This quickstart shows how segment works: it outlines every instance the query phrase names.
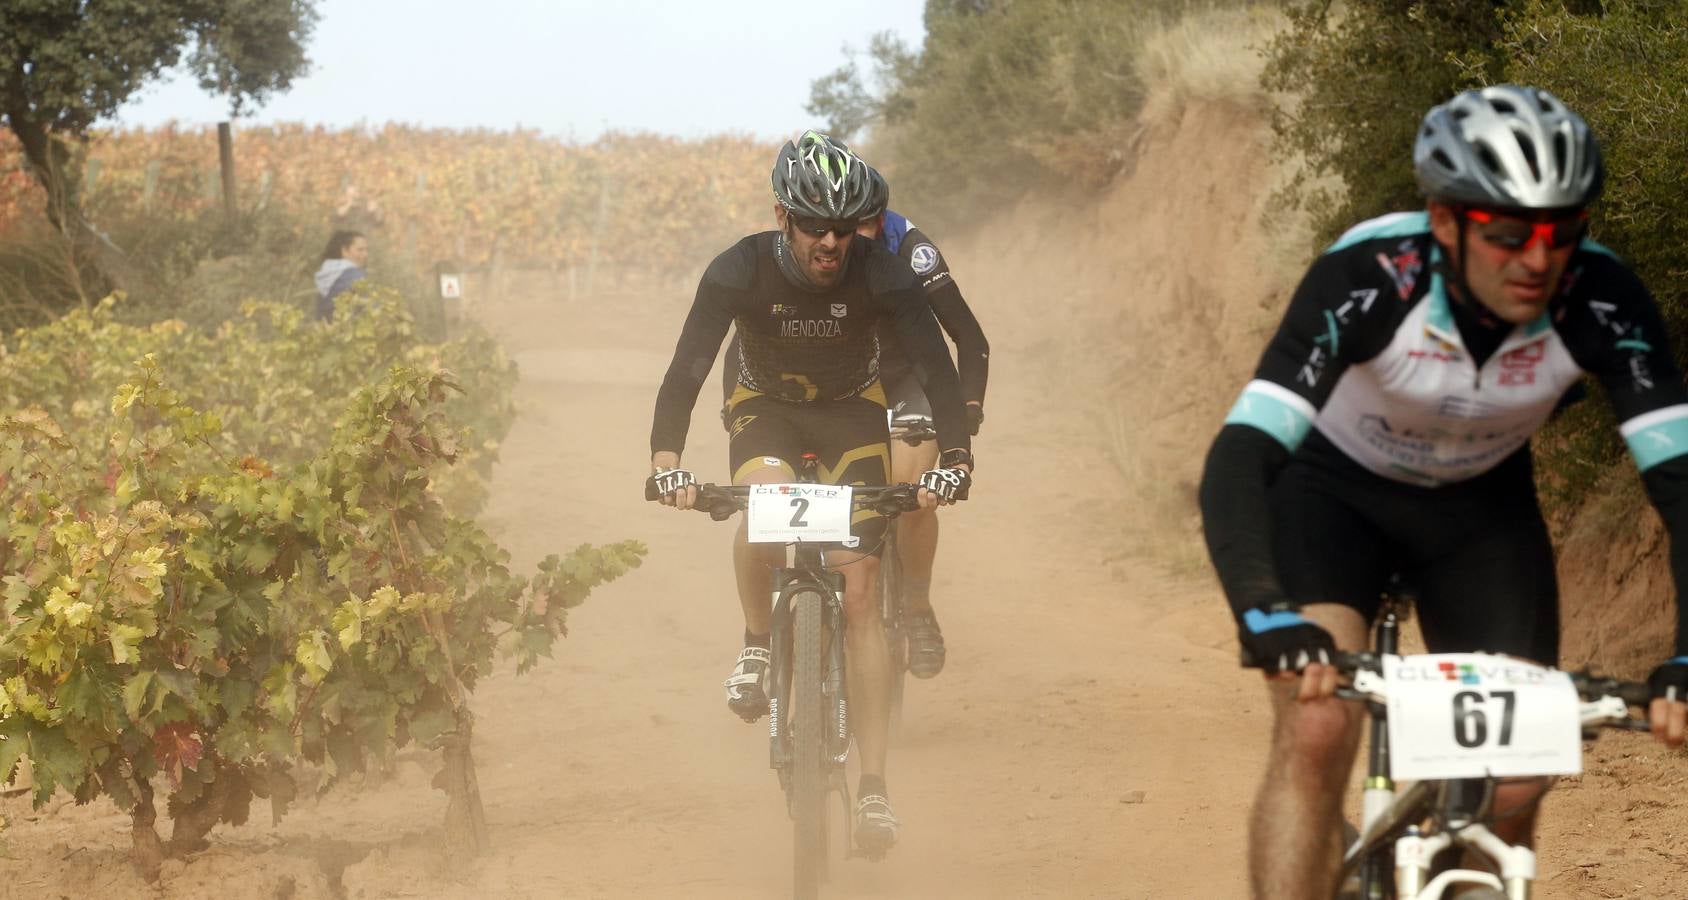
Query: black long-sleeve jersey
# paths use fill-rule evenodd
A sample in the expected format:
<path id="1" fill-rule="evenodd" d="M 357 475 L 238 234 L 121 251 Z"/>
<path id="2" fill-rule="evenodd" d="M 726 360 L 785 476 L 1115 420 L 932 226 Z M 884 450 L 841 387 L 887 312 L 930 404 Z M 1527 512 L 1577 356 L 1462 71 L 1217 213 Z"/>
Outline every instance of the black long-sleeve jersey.
<path id="1" fill-rule="evenodd" d="M 766 232 L 746 237 L 717 257 L 705 272 L 657 398 L 651 440 L 652 451 L 683 451 L 692 407 L 730 325 L 735 325 L 742 344 L 739 379 L 756 391 L 794 403 L 855 397 L 880 379 L 877 327 L 887 319 L 932 405 L 939 442 L 944 449 L 971 449 L 957 374 L 928 302 L 909 267 L 879 244 L 863 240 L 851 241 L 842 281 L 818 293 L 794 286 L 780 270 L 777 254 L 786 252 L 779 232 Z"/>
<path id="2" fill-rule="evenodd" d="M 877 242 L 906 262 L 923 288 L 926 298 L 944 331 L 955 344 L 956 365 L 965 402 L 983 404 L 988 377 L 989 347 L 981 326 L 963 297 L 941 252 L 920 230 L 894 211 L 884 213 L 883 229 Z M 893 320 L 882 320 L 879 331 L 880 377 L 889 387 L 912 375 L 912 367 L 894 332 Z M 736 332 L 724 355 L 722 370 L 723 401 L 729 400 L 740 377 L 739 342 Z"/>
<path id="3" fill-rule="evenodd" d="M 892 211 L 886 211 L 881 241 L 907 263 L 924 290 L 933 312 L 955 345 L 955 358 L 965 401 L 983 404 L 988 376 L 989 346 L 981 326 L 963 297 L 942 253 L 926 235 L 904 217 Z M 898 344 L 890 340 L 887 326 L 882 326 L 881 375 L 889 385 L 909 375 L 910 363 Z"/>
<path id="4" fill-rule="evenodd" d="M 1278 331 L 1210 450 L 1200 494 L 1209 553 L 1236 614 L 1294 599 L 1286 596 L 1275 573 L 1269 534 L 1267 488 L 1313 428 L 1348 459 L 1377 475 L 1420 488 L 1456 489 L 1524 448 L 1566 392 L 1584 373 L 1595 375 L 1607 393 L 1651 499 L 1671 533 L 1671 563 L 1679 599 L 1688 583 L 1688 393 L 1667 342 L 1656 304 L 1638 278 L 1606 248 L 1587 240 L 1574 252 L 1557 294 L 1536 322 L 1517 326 L 1485 360 L 1475 360 L 1454 323 L 1440 270 L 1441 256 L 1424 213 L 1399 213 L 1356 226 L 1313 264 L 1292 298 Z M 1678 600 L 1677 653 L 1688 653 L 1688 605 Z"/>

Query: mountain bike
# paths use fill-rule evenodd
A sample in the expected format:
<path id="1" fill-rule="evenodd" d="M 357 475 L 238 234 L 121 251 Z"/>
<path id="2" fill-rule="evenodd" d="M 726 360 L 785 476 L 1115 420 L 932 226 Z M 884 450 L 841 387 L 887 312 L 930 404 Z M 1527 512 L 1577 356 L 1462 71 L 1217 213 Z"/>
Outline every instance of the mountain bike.
<path id="1" fill-rule="evenodd" d="M 788 566 L 775 569 L 768 678 L 770 762 L 785 793 L 794 831 L 794 890 L 798 900 L 813 900 L 829 875 L 827 802 L 836 793 L 849 823 L 852 804 L 845 770 L 852 736 L 846 684 L 844 576 L 826 569 L 825 552 L 845 546 L 853 511 L 870 508 L 890 518 L 919 507 L 916 485 L 840 486 L 816 484 L 817 457 L 805 453 L 798 483 L 731 486 L 700 484 L 696 508 L 720 522 L 746 510 L 752 542 L 779 542 L 792 547 Z M 654 483 L 647 482 L 646 499 L 656 500 Z M 852 848 L 847 855 L 875 856 Z"/>
<path id="2" fill-rule="evenodd" d="M 1370 749 L 1361 823 L 1343 857 L 1343 883 L 1358 882 L 1336 896 L 1361 900 L 1440 900 L 1461 887 L 1460 900 L 1529 900 L 1537 869 L 1536 855 L 1529 846 L 1509 844 L 1493 833 L 1495 787 L 1502 778 L 1547 778 L 1581 771 L 1581 741 L 1594 738 L 1597 728 L 1649 731 L 1648 721 L 1630 716 L 1630 706 L 1645 707 L 1650 699 L 1648 685 L 1550 669 L 1509 657 L 1480 654 L 1433 654 L 1404 656 L 1397 654 L 1400 623 L 1410 614 L 1411 592 L 1396 587 L 1386 594 L 1370 651 L 1337 655 L 1336 666 L 1353 680 L 1337 696 L 1365 703 L 1370 717 Z M 1463 850 L 1497 872 L 1451 867 L 1437 872 L 1436 857 L 1449 850 Z M 1411 787 L 1397 791 L 1397 781 L 1410 781 Z"/>
<path id="3" fill-rule="evenodd" d="M 898 521 L 894 518 L 887 522 L 880 568 L 879 594 L 881 613 L 891 660 L 892 684 L 890 721 L 893 730 L 900 726 L 910 657 L 907 613 L 902 590 L 902 568 L 898 543 Z M 937 438 L 934 424 L 929 415 L 916 413 L 899 415 L 888 409 L 887 414 L 891 440 L 900 440 L 912 446 Z"/>

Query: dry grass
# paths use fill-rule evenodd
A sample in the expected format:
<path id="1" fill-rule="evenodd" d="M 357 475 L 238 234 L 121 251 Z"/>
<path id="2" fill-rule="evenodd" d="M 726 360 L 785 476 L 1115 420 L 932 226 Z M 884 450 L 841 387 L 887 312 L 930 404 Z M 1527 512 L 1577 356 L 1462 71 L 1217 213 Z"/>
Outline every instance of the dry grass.
<path id="1" fill-rule="evenodd" d="M 1135 59 L 1135 72 L 1149 91 L 1140 118 L 1148 126 L 1174 120 L 1191 102 L 1220 102 L 1265 109 L 1268 97 L 1259 84 L 1264 65 L 1263 48 L 1267 40 L 1287 23 L 1281 10 L 1273 5 L 1251 4 L 1242 6 L 1197 9 L 1146 33 Z"/>

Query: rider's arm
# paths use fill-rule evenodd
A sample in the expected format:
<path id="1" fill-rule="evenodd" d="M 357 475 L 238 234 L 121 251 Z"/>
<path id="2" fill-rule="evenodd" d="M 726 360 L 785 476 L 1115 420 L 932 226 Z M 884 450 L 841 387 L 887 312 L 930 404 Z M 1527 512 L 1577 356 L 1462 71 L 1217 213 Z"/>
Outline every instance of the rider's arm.
<path id="1" fill-rule="evenodd" d="M 1675 636 L 1675 657 L 1688 656 L 1688 603 L 1682 602 L 1688 587 L 1688 454 L 1660 462 L 1643 472 L 1642 478 L 1649 498 L 1658 511 L 1670 536 L 1670 562 L 1677 599 L 1677 616 Z"/>
<path id="2" fill-rule="evenodd" d="M 947 259 L 935 245 L 920 229 L 911 227 L 901 242 L 899 252 L 920 282 L 935 315 L 956 346 L 956 362 L 964 399 L 969 403 L 982 405 L 988 376 L 989 346 L 978 321 L 964 299 L 947 264 Z"/>
<path id="3" fill-rule="evenodd" d="M 739 355 L 740 339 L 736 330 L 721 358 L 723 398 L 723 408 L 729 402 L 738 385 L 739 369 Z"/>
<path id="4" fill-rule="evenodd" d="M 1584 300 L 1569 302 L 1560 331 L 1578 364 L 1598 377 L 1610 400 L 1621 431 L 1641 474 L 1647 495 L 1659 513 L 1670 536 L 1670 562 L 1677 598 L 1676 655 L 1688 655 L 1688 558 L 1688 391 L 1671 351 L 1656 303 L 1639 279 L 1617 261 L 1603 255 L 1587 255 L 1577 281 L 1602 287 Z"/>
<path id="5" fill-rule="evenodd" d="M 748 286 L 754 271 L 754 258 L 748 254 L 751 246 L 743 242 L 717 257 L 703 276 L 657 397 L 651 437 L 652 455 L 664 451 L 679 454 L 684 448 L 693 405 L 719 351 L 723 340 L 734 318 L 733 299 Z"/>
<path id="6" fill-rule="evenodd" d="M 929 401 L 941 451 L 970 450 L 969 430 L 959 380 L 948 350 L 930 306 L 910 270 L 895 256 L 879 248 L 866 256 L 870 294 L 875 300 L 879 314 L 891 316 L 893 329 L 913 372 Z"/>
<path id="7" fill-rule="evenodd" d="M 957 368 L 964 399 L 970 403 L 983 404 L 988 374 L 989 346 L 981 327 L 952 279 L 947 279 L 943 285 L 928 293 L 928 300 L 943 329 L 955 343 Z"/>
<path id="8" fill-rule="evenodd" d="M 1255 374 L 1228 415 L 1208 454 L 1199 493 L 1204 533 L 1212 561 L 1230 605 L 1240 619 L 1245 612 L 1289 601 L 1277 576 L 1271 547 L 1268 488 L 1312 427 L 1313 421 L 1347 366 L 1373 358 L 1388 341 L 1406 303 L 1396 298 L 1392 285 L 1384 298 L 1352 270 L 1383 273 L 1369 257 L 1345 253 L 1324 255 L 1313 264 L 1292 297 L 1281 324 L 1268 345 Z"/>

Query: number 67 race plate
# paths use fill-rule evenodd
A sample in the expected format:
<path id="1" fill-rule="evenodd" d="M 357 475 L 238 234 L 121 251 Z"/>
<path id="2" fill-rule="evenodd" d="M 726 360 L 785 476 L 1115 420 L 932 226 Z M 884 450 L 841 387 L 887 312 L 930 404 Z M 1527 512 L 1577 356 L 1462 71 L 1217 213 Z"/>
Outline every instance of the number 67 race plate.
<path id="1" fill-rule="evenodd" d="M 748 501 L 748 540 L 755 543 L 824 542 L 848 542 L 853 508 L 851 487 L 815 484 L 760 484 L 752 486 Z"/>
<path id="2" fill-rule="evenodd" d="M 1479 654 L 1432 654 L 1384 657 L 1384 674 L 1388 691 L 1388 733 L 1392 778 L 1405 780 L 1578 774 L 1581 770 L 1580 701 L 1568 674 L 1511 658 Z"/>

